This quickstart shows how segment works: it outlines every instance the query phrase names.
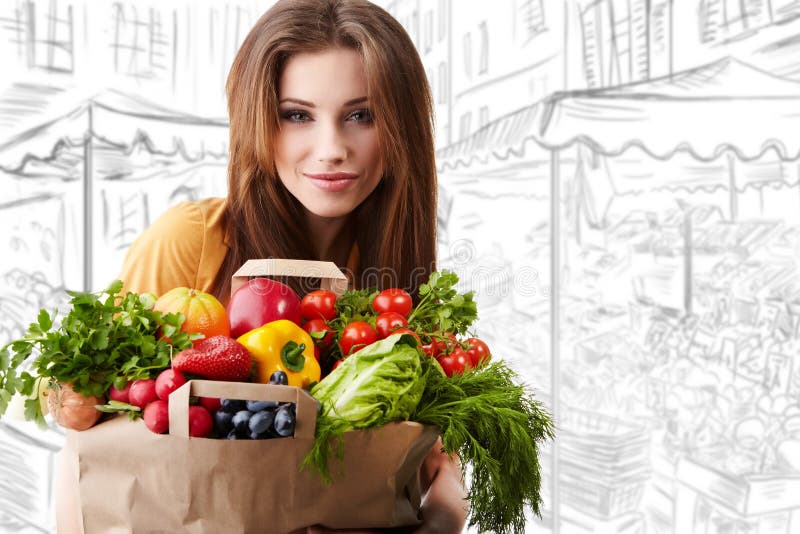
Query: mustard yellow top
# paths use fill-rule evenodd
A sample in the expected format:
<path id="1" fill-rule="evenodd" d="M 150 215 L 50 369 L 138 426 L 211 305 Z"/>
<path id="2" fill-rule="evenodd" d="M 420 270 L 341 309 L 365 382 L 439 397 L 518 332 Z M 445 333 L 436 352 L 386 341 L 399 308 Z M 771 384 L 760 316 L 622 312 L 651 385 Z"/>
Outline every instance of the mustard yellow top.
<path id="1" fill-rule="evenodd" d="M 173 206 L 156 219 L 134 242 L 128 250 L 119 278 L 123 281 L 125 291 L 140 293 L 150 292 L 158 296 L 175 287 L 190 287 L 201 291 L 210 292 L 216 276 L 229 249 L 222 219 L 225 203 L 225 198 L 207 198 L 197 201 L 186 201 Z M 354 244 L 347 262 L 348 273 L 356 273 L 359 261 L 358 247 Z"/>
<path id="2" fill-rule="evenodd" d="M 188 287 L 209 292 L 228 249 L 225 239 L 222 218 L 225 202 L 224 198 L 208 198 L 194 202 L 182 202 L 165 211 L 137 238 L 128 250 L 120 276 L 126 290 L 139 293 L 150 292 L 158 296 L 175 287 Z"/>

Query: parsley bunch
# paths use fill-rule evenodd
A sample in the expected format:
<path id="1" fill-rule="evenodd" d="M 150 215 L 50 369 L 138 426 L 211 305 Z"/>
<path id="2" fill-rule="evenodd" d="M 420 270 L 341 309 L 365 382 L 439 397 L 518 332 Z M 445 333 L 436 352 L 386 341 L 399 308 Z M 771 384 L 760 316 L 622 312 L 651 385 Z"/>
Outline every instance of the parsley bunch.
<path id="1" fill-rule="evenodd" d="M 477 318 L 477 305 L 474 300 L 474 292 L 460 293 L 454 288 L 458 281 L 458 277 L 456 273 L 446 270 L 431 273 L 427 283 L 421 285 L 419 289 L 419 302 L 412 310 L 408 318 L 409 327 L 417 333 L 431 333 L 443 331 L 464 334 Z"/>
<path id="2" fill-rule="evenodd" d="M 47 310 L 41 310 L 23 338 L 11 342 L 0 349 L 0 417 L 4 414 L 13 395 L 32 396 L 37 379 L 47 379 L 51 382 L 67 382 L 72 384 L 75 391 L 91 396 L 104 397 L 113 384 L 122 390 L 128 381 L 146 378 L 170 366 L 171 355 L 191 346 L 191 340 L 198 335 L 179 331 L 184 319 L 182 314 L 165 314 L 152 310 L 156 299 L 150 294 L 122 293 L 122 281 L 116 280 L 105 290 L 99 293 L 69 292 L 71 309 L 58 326 L 54 325 L 55 315 L 51 317 Z M 25 403 L 25 419 L 34 420 L 42 426 L 44 422 L 38 398 L 28 398 Z M 37 354 L 28 367 L 33 373 L 23 369 L 32 354 Z"/>

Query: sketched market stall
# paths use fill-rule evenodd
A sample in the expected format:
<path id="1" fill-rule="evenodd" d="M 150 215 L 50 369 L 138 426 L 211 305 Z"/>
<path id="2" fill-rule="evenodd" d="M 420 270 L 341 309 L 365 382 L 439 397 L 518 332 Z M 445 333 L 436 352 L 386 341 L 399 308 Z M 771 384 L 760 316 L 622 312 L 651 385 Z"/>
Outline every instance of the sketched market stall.
<path id="1" fill-rule="evenodd" d="M 108 90 L 89 98 L 68 94 L 32 115 L 26 123 L 0 141 L 0 185 L 4 193 L 0 208 L 0 224 L 4 229 L 4 254 L 0 255 L 0 344 L 21 336 L 40 308 L 63 309 L 66 303 L 65 289 L 103 289 L 116 276 L 127 246 L 149 223 L 171 204 L 187 199 L 224 194 L 227 186 L 226 174 L 228 135 L 227 121 L 187 115 L 118 91 Z M 20 490 L 19 495 L 0 495 L 0 530 L 7 528 L 17 531 L 51 523 L 50 498 L 53 458 L 62 436 L 57 428 L 43 434 L 27 425 L 5 422 L 0 425 L 0 468 L 9 475 L 8 486 Z M 8 466 L 5 460 L 23 458 L 19 465 Z M 13 102 L 0 102 L 9 110 Z"/>
<path id="2" fill-rule="evenodd" d="M 655 80 L 609 88 L 560 93 L 490 125 L 470 139 L 439 152 L 441 172 L 541 159 L 541 151 L 550 152 L 550 226 L 550 274 L 550 371 L 554 416 L 567 425 L 578 424 L 554 443 L 551 476 L 556 488 L 551 509 L 564 520 L 583 525 L 604 521 L 605 532 L 629 532 L 637 518 L 680 533 L 701 524 L 758 526 L 767 522 L 787 534 L 800 511 L 788 503 L 800 482 L 800 408 L 794 400 L 800 392 L 800 369 L 792 363 L 800 345 L 800 288 L 795 258 L 800 247 L 800 194 L 798 185 L 800 85 L 728 58 L 704 66 Z M 649 478 L 642 488 L 641 473 L 620 457 L 611 461 L 617 474 L 635 472 L 640 479 L 616 480 L 585 471 L 575 484 L 569 457 L 582 446 L 569 433 L 612 437 L 618 428 L 590 428 L 575 414 L 587 410 L 650 433 Z M 723 479 L 741 495 L 757 495 L 764 483 L 775 490 L 772 501 L 736 502 L 720 489 Z M 648 498 L 672 498 L 674 519 L 647 513 Z"/>

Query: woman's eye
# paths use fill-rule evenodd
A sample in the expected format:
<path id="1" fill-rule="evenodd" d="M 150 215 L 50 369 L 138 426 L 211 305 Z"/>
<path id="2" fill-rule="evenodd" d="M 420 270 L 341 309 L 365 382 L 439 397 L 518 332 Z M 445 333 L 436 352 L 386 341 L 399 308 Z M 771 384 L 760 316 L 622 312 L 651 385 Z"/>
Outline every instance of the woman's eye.
<path id="1" fill-rule="evenodd" d="M 281 116 L 284 119 L 293 122 L 305 122 L 311 119 L 306 112 L 299 110 L 289 110 L 282 113 Z"/>
<path id="2" fill-rule="evenodd" d="M 364 109 L 360 110 L 357 110 L 353 112 L 348 116 L 348 120 L 353 120 L 357 122 L 364 123 L 368 123 L 372 122 L 372 115 L 368 109 Z"/>

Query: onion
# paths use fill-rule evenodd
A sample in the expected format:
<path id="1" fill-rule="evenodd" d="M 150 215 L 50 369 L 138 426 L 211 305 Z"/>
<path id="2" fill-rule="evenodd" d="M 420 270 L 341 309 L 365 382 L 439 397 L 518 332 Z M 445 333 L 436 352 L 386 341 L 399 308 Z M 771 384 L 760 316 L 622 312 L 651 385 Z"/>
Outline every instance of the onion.
<path id="1" fill-rule="evenodd" d="M 59 425 L 65 428 L 80 431 L 92 427 L 100 418 L 103 414 L 94 406 L 105 404 L 105 400 L 99 397 L 87 396 L 81 393 L 74 391 L 70 383 L 58 383 L 55 387 L 49 390 L 48 397 L 48 405 L 49 411 Z"/>

